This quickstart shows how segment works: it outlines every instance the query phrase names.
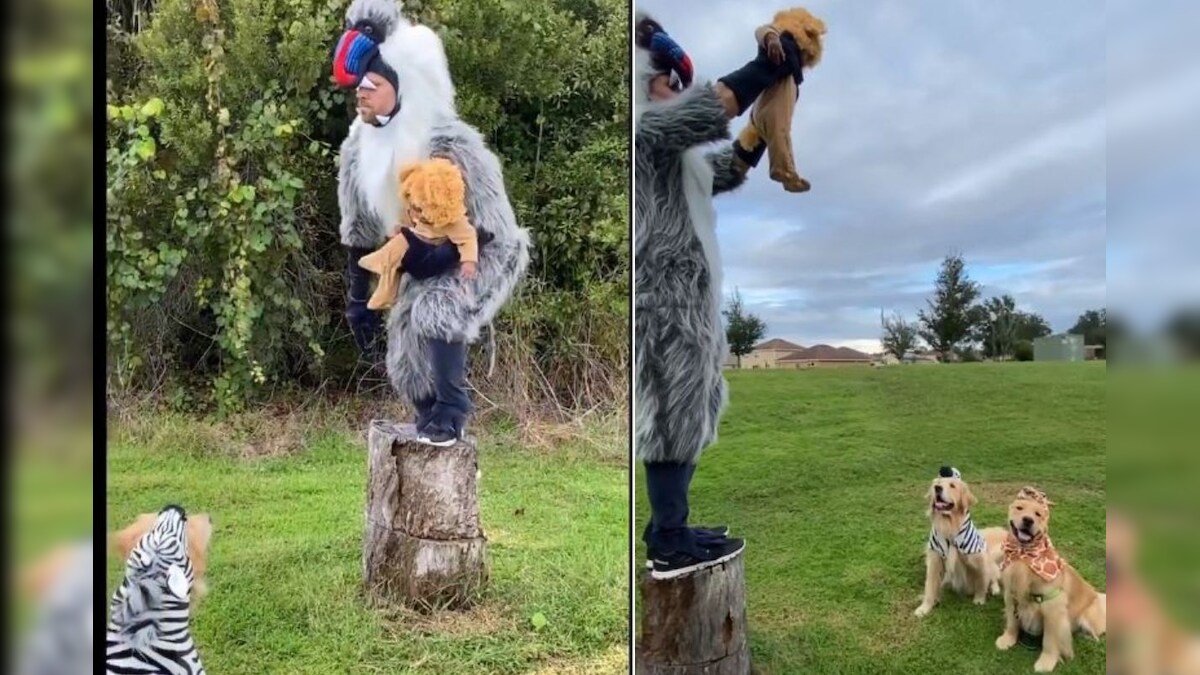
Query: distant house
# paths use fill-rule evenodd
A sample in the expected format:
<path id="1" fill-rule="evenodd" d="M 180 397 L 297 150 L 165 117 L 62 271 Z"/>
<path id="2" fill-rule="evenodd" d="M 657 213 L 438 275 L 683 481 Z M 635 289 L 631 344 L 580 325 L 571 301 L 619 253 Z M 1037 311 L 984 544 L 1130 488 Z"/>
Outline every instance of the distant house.
<path id="1" fill-rule="evenodd" d="M 770 339 L 755 346 L 751 352 L 743 356 L 741 360 L 741 368 L 746 369 L 769 368 L 779 367 L 779 361 L 790 354 L 803 349 L 800 345 L 781 339 Z M 733 367 L 736 367 L 736 358 L 732 358 Z"/>
<path id="2" fill-rule="evenodd" d="M 800 369 L 804 368 L 852 365 L 869 365 L 875 360 L 871 355 L 845 347 L 835 347 L 821 344 L 807 348 L 783 339 L 772 339 L 755 346 L 752 352 L 742 357 L 740 366 L 744 369 L 778 368 Z M 728 367 L 736 367 L 736 358 L 731 356 L 724 364 Z"/>
<path id="3" fill-rule="evenodd" d="M 792 352 L 778 361 L 778 367 L 798 369 L 802 368 L 865 365 L 870 365 L 874 359 L 868 354 L 846 347 L 833 347 L 828 345 L 820 344 Z"/>

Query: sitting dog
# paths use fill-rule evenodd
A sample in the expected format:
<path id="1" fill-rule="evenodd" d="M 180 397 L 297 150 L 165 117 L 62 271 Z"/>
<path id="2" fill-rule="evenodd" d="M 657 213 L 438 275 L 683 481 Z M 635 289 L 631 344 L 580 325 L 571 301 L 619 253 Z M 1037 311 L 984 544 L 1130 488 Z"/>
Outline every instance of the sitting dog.
<path id="1" fill-rule="evenodd" d="M 1200 640 L 1184 631 L 1169 615 L 1150 588 L 1142 580 L 1137 570 L 1137 537 L 1133 522 L 1110 510 L 1107 515 L 1106 558 L 1106 595 L 1114 595 L 1113 630 L 1109 645 L 1107 663 L 1112 672 L 1142 674 L 1200 675 Z"/>
<path id="2" fill-rule="evenodd" d="M 1073 658 L 1073 631 L 1080 630 L 1098 640 L 1106 631 L 1106 595 L 1097 593 L 1056 551 L 1048 533 L 1051 503 L 1041 491 L 1031 487 L 1023 487 L 1008 508 L 1008 533 L 1005 541 L 1002 567 L 1005 607 L 1005 630 L 995 643 L 998 649 L 1007 650 L 1017 642 L 1019 629 L 1042 637 L 1042 651 L 1033 668 L 1038 672 L 1051 672 L 1062 658 Z"/>
<path id="3" fill-rule="evenodd" d="M 920 618 L 927 615 L 940 598 L 941 587 L 948 585 L 959 593 L 972 595 L 975 604 L 984 604 L 989 590 L 996 596 L 1000 593 L 1000 563 L 1005 532 L 999 527 L 976 530 L 969 512 L 976 500 L 958 470 L 952 467 L 942 467 L 933 482 L 927 495 L 931 525 L 926 554 L 926 577 L 922 603 L 913 613 Z"/>

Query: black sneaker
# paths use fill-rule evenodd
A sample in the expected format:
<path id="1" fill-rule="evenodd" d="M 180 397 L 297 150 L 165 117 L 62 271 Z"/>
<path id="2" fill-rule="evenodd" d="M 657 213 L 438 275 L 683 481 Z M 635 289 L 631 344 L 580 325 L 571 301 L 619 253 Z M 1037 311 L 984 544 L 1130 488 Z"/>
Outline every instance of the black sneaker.
<path id="1" fill-rule="evenodd" d="M 428 429 L 418 434 L 417 441 L 423 443 L 438 447 L 449 447 L 454 445 L 460 440 L 455 432 L 438 429 Z"/>
<path id="2" fill-rule="evenodd" d="M 723 540 L 729 535 L 729 526 L 721 525 L 710 527 L 701 527 L 689 528 L 694 531 L 702 546 L 705 542 L 705 539 Z M 653 564 L 652 559 L 654 555 L 654 550 L 648 547 L 645 565 L 646 569 L 653 569 Z"/>
<path id="3" fill-rule="evenodd" d="M 702 557 L 698 557 L 687 552 L 677 552 L 666 554 L 656 553 L 653 558 L 652 578 L 662 580 L 676 578 L 700 570 L 715 566 L 725 562 L 735 557 L 742 552 L 745 546 L 744 540 L 738 539 L 726 539 L 723 543 L 710 547 L 702 547 L 698 550 Z"/>

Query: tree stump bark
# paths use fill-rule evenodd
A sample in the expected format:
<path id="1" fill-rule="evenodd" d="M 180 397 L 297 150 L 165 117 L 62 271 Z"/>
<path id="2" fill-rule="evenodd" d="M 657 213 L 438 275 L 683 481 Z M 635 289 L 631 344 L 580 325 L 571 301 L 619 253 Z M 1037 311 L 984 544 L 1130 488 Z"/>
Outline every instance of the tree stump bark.
<path id="1" fill-rule="evenodd" d="M 642 605 L 641 633 L 637 653 L 637 673 L 652 675 L 750 675 L 751 667 L 746 635 L 744 558 L 740 555 L 724 563 L 673 579 L 655 581 L 647 571 L 643 571 L 640 586 Z"/>
<path id="2" fill-rule="evenodd" d="M 415 426 L 376 420 L 371 423 L 368 438 L 368 490 L 366 502 L 363 571 L 367 597 L 378 606 L 402 605 L 423 611 L 469 608 L 487 582 L 486 539 L 480 525 L 477 484 L 477 452 L 472 437 L 442 449 L 417 442 Z"/>

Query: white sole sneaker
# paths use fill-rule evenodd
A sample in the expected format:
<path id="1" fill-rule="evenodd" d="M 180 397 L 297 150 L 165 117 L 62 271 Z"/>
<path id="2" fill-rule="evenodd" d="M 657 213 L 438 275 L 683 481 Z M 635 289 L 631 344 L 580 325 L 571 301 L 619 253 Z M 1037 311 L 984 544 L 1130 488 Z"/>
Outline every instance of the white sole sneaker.
<path id="1" fill-rule="evenodd" d="M 735 551 L 715 559 L 708 561 L 704 561 L 687 567 L 661 572 L 651 570 L 651 578 L 658 580 L 665 580 L 675 578 L 689 574 L 721 564 L 738 556 L 746 549 L 744 545 Z"/>
<path id="2" fill-rule="evenodd" d="M 458 442 L 458 439 L 452 438 L 445 441 L 434 441 L 428 437 L 422 436 L 418 436 L 417 441 L 424 444 L 436 447 L 450 447 L 454 445 Z"/>

